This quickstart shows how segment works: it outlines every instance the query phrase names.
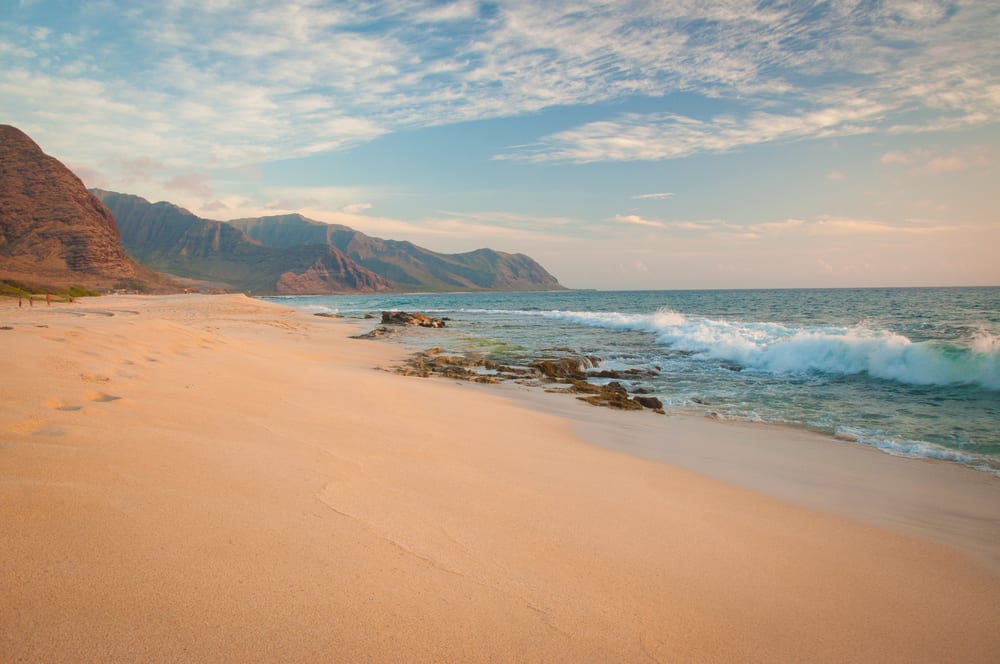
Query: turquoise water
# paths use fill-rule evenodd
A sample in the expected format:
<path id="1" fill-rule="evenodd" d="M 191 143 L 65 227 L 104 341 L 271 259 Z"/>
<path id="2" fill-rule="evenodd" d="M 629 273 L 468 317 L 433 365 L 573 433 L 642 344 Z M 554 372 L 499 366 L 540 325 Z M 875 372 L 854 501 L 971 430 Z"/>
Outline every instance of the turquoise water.
<path id="1" fill-rule="evenodd" d="M 451 318 L 448 329 L 420 335 L 417 344 L 443 346 L 449 350 L 485 352 L 507 363 L 516 363 L 555 346 L 602 358 L 601 368 L 657 368 L 660 373 L 631 385 L 651 390 L 671 409 L 715 412 L 726 418 L 790 424 L 829 434 L 839 434 L 894 454 L 948 459 L 1000 474 L 1000 288 L 773 290 L 419 294 L 275 298 L 280 302 L 314 312 L 336 312 L 350 316 L 390 309 L 424 312 Z"/>

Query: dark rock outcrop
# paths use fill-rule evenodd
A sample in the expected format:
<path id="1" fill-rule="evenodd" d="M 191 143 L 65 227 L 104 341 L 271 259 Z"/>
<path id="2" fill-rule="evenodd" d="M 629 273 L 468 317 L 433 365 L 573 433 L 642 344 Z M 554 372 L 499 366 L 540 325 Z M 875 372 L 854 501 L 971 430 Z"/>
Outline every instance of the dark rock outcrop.
<path id="1" fill-rule="evenodd" d="M 526 366 L 508 366 L 481 356 L 447 354 L 439 348 L 433 348 L 413 355 L 403 365 L 396 368 L 396 372 L 403 375 L 425 377 L 436 376 L 482 383 L 497 383 L 505 381 L 513 381 L 535 386 L 547 386 L 545 391 L 581 395 L 576 397 L 593 405 L 622 410 L 638 410 L 649 409 L 659 414 L 666 414 L 662 403 L 658 398 L 649 396 L 630 396 L 629 390 L 617 380 L 602 385 L 588 381 L 589 374 L 582 370 L 582 357 L 592 366 L 600 362 L 596 357 L 575 355 L 559 358 L 547 358 L 528 361 Z M 377 339 L 390 330 L 383 327 L 356 338 Z"/>
<path id="2" fill-rule="evenodd" d="M 417 326 L 431 328 L 442 328 L 447 326 L 443 319 L 432 318 L 420 313 L 411 313 L 400 311 L 383 311 L 381 321 L 383 325 L 396 325 Z"/>

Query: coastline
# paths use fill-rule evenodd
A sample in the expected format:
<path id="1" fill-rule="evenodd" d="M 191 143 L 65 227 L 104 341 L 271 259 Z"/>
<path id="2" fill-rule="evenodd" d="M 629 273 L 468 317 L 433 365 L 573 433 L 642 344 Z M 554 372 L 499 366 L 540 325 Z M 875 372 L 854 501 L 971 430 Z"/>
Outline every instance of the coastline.
<path id="1" fill-rule="evenodd" d="M 971 555 L 1000 575 L 1000 480 L 992 474 L 947 460 L 896 456 L 870 446 L 840 440 L 798 427 L 740 421 L 722 421 L 693 413 L 671 414 L 668 422 L 647 412 L 633 413 L 595 408 L 558 395 L 510 384 L 481 387 L 501 393 L 523 406 L 574 421 L 574 433 L 592 445 L 671 465 L 804 507 L 954 546 Z"/>
<path id="2" fill-rule="evenodd" d="M 199 661 L 349 659 L 377 660 L 698 661 L 989 660 L 1000 644 L 1000 570 L 995 533 L 996 478 L 951 464 L 898 458 L 796 430 L 607 411 L 538 391 L 412 379 L 372 370 L 404 358 L 403 348 L 346 338 L 354 325 L 239 296 L 113 297 L 28 310 L 0 301 L 5 377 L 0 414 L 0 517 L 14 535 L 0 541 L 0 582 L 13 590 L 0 600 L 0 648 L 16 661 L 131 658 Z"/>

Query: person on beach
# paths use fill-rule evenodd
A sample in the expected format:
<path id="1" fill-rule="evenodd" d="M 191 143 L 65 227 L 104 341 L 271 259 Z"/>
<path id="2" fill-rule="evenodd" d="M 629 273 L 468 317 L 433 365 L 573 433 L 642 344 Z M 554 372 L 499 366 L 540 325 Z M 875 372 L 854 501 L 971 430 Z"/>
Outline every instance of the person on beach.
<path id="1" fill-rule="evenodd" d="M 19 295 L 18 300 L 18 304 L 19 308 L 23 307 L 23 301 L 22 296 Z"/>
<path id="2" fill-rule="evenodd" d="M 48 306 L 51 306 L 51 295 L 48 293 L 46 293 L 46 301 Z"/>

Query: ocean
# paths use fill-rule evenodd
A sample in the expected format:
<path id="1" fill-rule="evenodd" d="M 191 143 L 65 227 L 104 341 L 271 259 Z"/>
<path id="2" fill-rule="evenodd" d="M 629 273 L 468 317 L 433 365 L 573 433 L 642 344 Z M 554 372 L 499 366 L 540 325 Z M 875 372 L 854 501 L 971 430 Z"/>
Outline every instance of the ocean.
<path id="1" fill-rule="evenodd" d="M 450 318 L 447 329 L 415 331 L 392 339 L 416 349 L 438 346 L 452 353 L 475 353 L 509 364 L 528 361 L 555 348 L 601 359 L 598 368 L 655 370 L 626 386 L 645 389 L 662 400 L 667 412 L 704 413 L 727 419 L 786 424 L 837 437 L 845 444 L 867 444 L 894 455 L 935 458 L 965 464 L 1000 476 L 1000 287 L 817 289 L 415 294 L 285 297 L 271 299 L 315 313 L 337 313 L 350 317 L 394 309 Z"/>

